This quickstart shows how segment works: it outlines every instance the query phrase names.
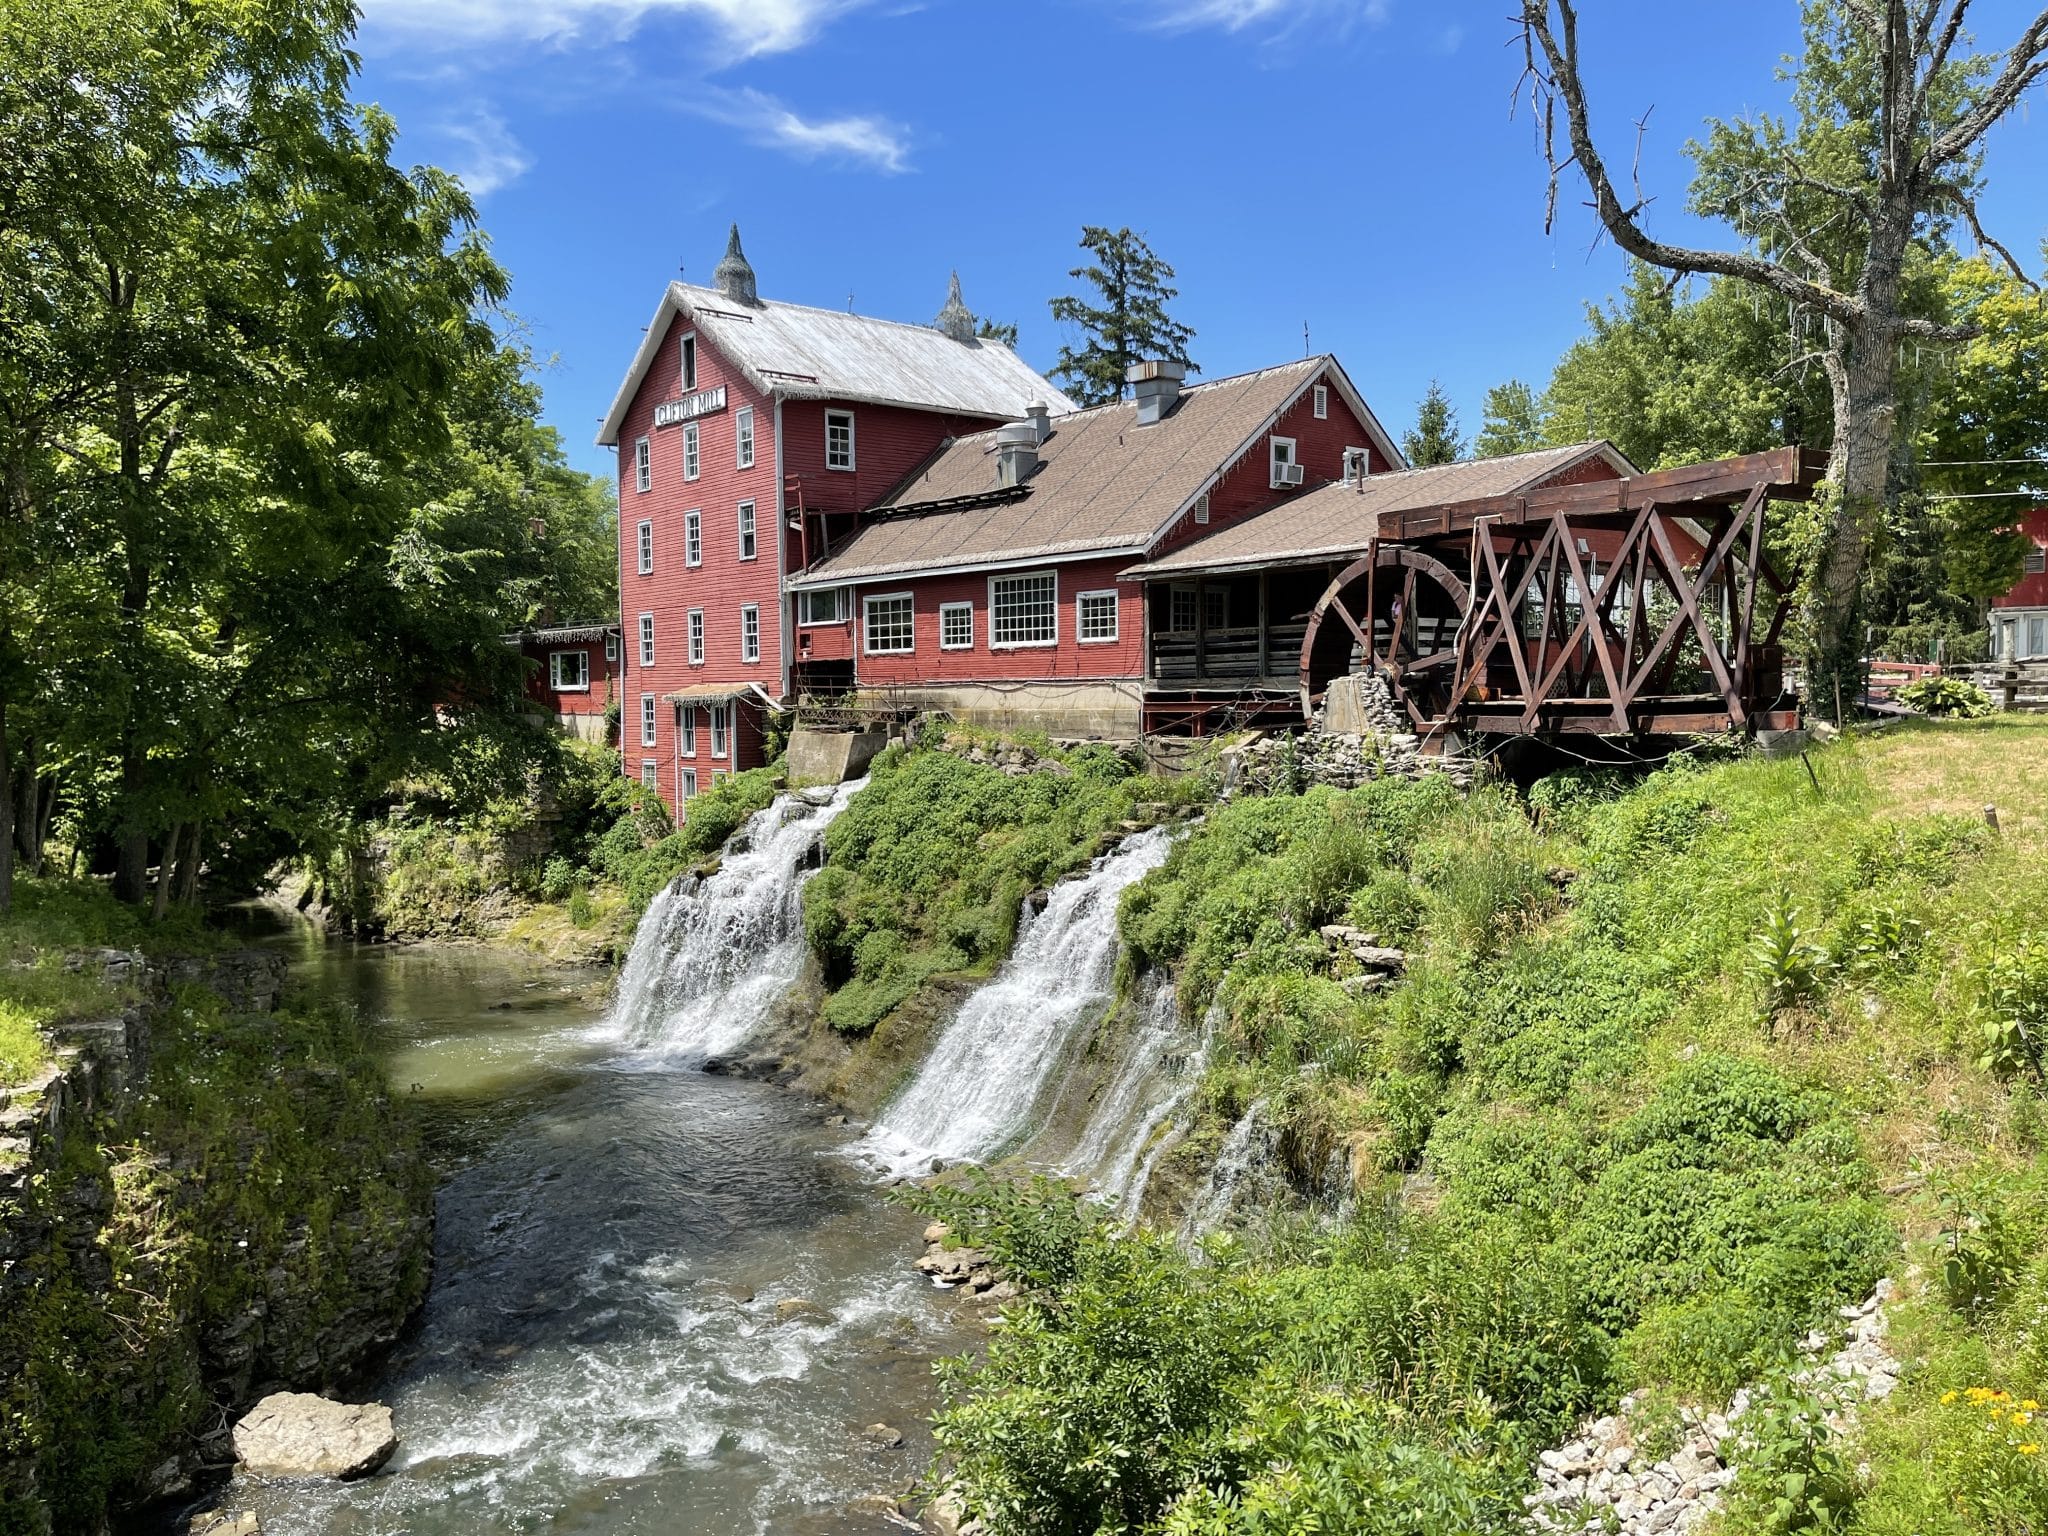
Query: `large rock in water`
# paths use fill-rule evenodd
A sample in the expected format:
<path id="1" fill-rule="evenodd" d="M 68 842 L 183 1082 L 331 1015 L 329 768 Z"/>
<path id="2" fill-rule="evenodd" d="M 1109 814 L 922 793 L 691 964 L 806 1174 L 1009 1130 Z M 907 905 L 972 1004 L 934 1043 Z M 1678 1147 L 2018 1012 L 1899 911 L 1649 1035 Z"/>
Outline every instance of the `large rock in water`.
<path id="1" fill-rule="evenodd" d="M 234 1427 L 233 1442 L 238 1461 L 251 1474 L 263 1477 L 360 1477 L 378 1469 L 398 1445 L 390 1409 L 380 1404 L 342 1404 L 311 1394 L 286 1392 L 265 1397 Z"/>

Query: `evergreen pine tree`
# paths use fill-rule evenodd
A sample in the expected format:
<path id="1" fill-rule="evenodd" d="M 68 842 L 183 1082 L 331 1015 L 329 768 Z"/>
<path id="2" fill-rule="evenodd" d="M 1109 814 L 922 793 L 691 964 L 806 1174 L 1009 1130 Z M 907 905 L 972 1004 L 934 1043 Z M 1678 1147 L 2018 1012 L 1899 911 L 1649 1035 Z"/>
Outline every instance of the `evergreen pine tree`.
<path id="1" fill-rule="evenodd" d="M 1013 350 L 1017 347 L 1019 339 L 1019 328 L 1015 322 L 998 322 L 986 317 L 977 317 L 974 334 L 979 338 L 996 342 Z"/>
<path id="2" fill-rule="evenodd" d="M 1070 270 L 1070 276 L 1085 279 L 1100 297 L 1099 304 L 1079 295 L 1062 296 L 1049 301 L 1053 318 L 1080 326 L 1085 342 L 1079 349 L 1063 346 L 1052 371 L 1083 406 L 1107 403 L 1123 398 L 1127 367 L 1142 360 L 1166 359 L 1178 362 L 1192 372 L 1199 371 L 1186 350 L 1194 331 L 1170 318 L 1165 305 L 1179 295 L 1168 283 L 1175 269 L 1155 255 L 1143 238 L 1127 227 L 1084 226 L 1080 245 L 1095 257 L 1094 263 Z"/>
<path id="3" fill-rule="evenodd" d="M 1402 442 L 1403 452 L 1414 467 L 1423 467 L 1454 462 L 1465 455 L 1467 444 L 1458 432 L 1456 411 L 1438 381 L 1432 379 L 1419 409 L 1416 427 L 1404 435 Z"/>

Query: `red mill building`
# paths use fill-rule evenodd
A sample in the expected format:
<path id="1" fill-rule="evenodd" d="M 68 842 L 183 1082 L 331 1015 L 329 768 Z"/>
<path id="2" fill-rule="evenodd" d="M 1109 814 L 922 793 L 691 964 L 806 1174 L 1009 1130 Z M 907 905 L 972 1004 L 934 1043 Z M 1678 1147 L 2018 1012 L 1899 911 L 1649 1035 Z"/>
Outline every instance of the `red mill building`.
<path id="1" fill-rule="evenodd" d="M 1081 411 L 1006 348 L 977 336 L 956 284 L 932 327 L 760 300 L 735 229 L 712 289 L 670 284 L 598 439 L 620 450 L 624 763 L 675 806 L 728 770 L 761 764 L 764 711 L 809 696 L 859 691 L 1001 727 L 1116 739 L 1257 718 L 1298 723 L 1332 677 L 1368 666 L 1385 674 L 1419 730 L 1644 732 L 1777 724 L 1775 629 L 1752 647 L 1747 627 L 1760 577 L 1776 583 L 1750 537 L 1766 498 L 1804 495 L 1818 468 L 1796 449 L 1646 475 L 1600 441 L 1412 471 L 1334 357 L 1320 356 L 1190 386 L 1171 362 L 1134 365 L 1129 400 Z M 1719 635 L 1701 616 L 1740 598 L 1741 634 Z M 1649 615 L 1669 598 L 1679 616 L 1652 634 Z"/>

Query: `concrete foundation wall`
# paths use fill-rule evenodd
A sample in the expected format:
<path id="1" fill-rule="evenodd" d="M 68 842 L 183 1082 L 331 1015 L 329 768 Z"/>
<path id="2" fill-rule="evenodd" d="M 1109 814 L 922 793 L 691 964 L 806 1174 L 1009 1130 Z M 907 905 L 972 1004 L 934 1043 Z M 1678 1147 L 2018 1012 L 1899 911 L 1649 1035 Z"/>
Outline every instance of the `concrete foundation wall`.
<path id="1" fill-rule="evenodd" d="M 920 708 L 943 711 L 964 722 L 1001 731 L 1040 730 L 1057 739 L 1089 738 L 1131 742 L 1140 738 L 1142 725 L 1142 686 L 1136 679 L 1062 682 L 987 684 L 966 683 L 920 687 L 891 687 L 890 698 L 911 700 Z"/>
<path id="2" fill-rule="evenodd" d="M 795 785 L 835 784 L 859 777 L 887 744 L 889 734 L 880 728 L 862 731 L 834 731 L 800 728 L 792 733 L 788 744 L 786 761 L 788 780 Z"/>

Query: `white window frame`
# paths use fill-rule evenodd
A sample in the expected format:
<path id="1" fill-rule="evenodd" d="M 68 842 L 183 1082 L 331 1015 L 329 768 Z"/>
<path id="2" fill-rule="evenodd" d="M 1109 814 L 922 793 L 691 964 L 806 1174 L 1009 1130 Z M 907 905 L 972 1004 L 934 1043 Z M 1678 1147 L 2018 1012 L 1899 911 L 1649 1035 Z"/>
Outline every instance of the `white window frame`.
<path id="1" fill-rule="evenodd" d="M 679 343 L 679 377 L 682 390 L 686 392 L 694 392 L 698 387 L 699 366 L 698 339 L 694 332 L 685 332 Z"/>
<path id="2" fill-rule="evenodd" d="M 658 759 L 643 758 L 641 764 L 640 781 L 643 787 L 658 793 Z"/>
<path id="3" fill-rule="evenodd" d="M 645 493 L 651 490 L 651 442 L 648 436 L 641 436 L 636 439 L 634 450 L 635 484 L 636 493 Z"/>
<path id="4" fill-rule="evenodd" d="M 640 744 L 644 747 L 651 748 L 657 745 L 657 696 L 650 692 L 643 692 L 640 696 Z"/>
<path id="5" fill-rule="evenodd" d="M 701 477 L 701 424 L 693 421 L 685 424 L 683 438 L 683 468 L 685 481 L 694 482 Z"/>
<path id="6" fill-rule="evenodd" d="M 758 518 L 756 504 L 752 499 L 739 502 L 736 510 L 739 560 L 745 562 L 758 559 Z"/>
<path id="7" fill-rule="evenodd" d="M 604 652 L 605 660 L 609 663 L 615 663 L 619 660 L 620 650 L 620 636 L 616 633 L 608 632 L 604 638 Z"/>
<path id="8" fill-rule="evenodd" d="M 643 668 L 652 667 L 655 663 L 655 622 L 653 614 L 643 612 L 638 618 L 640 663 Z"/>
<path id="9" fill-rule="evenodd" d="M 1046 570 L 1002 573 L 989 577 L 989 606 L 988 643 L 990 651 L 1056 647 L 1058 643 L 1059 587 L 1059 572 L 1055 570 Z M 1052 587 L 1049 609 L 1053 634 L 1049 638 L 1020 640 L 999 640 L 1001 619 L 997 593 L 1001 583 L 1049 579 Z"/>
<path id="10" fill-rule="evenodd" d="M 682 704 L 679 709 L 679 756 L 694 758 L 697 754 L 697 722 L 698 708 L 693 704 Z"/>
<path id="11" fill-rule="evenodd" d="M 756 460 L 755 433 L 755 416 L 753 406 L 739 408 L 736 414 L 736 469 L 743 470 L 754 468 Z"/>
<path id="12" fill-rule="evenodd" d="M 710 756 L 714 759 L 730 758 L 733 745 L 733 721 L 730 713 L 735 707 L 730 703 L 710 705 Z M 714 770 L 713 784 L 719 781 Z"/>
<path id="13" fill-rule="evenodd" d="M 844 587 L 802 589 L 798 593 L 798 627 L 818 627 L 845 623 L 850 613 L 850 604 L 847 600 L 849 589 Z M 831 618 L 805 617 L 816 600 L 829 594 L 833 599 L 833 612 Z"/>
<path id="14" fill-rule="evenodd" d="M 686 566 L 692 568 L 702 567 L 703 561 L 703 522 L 701 509 L 686 511 L 684 515 L 685 553 Z"/>
<path id="15" fill-rule="evenodd" d="M 714 768 L 710 770 L 712 783 L 714 787 L 719 783 L 730 777 L 731 769 Z"/>
<path id="16" fill-rule="evenodd" d="M 1205 492 L 1196 498 L 1192 508 L 1192 522 L 1198 525 L 1208 525 L 1211 518 L 1210 494 Z"/>
<path id="17" fill-rule="evenodd" d="M 692 608 L 687 611 L 687 659 L 690 666 L 703 666 L 705 657 L 705 630 L 704 609 Z"/>
<path id="18" fill-rule="evenodd" d="M 639 575 L 651 575 L 654 568 L 653 545 L 653 524 L 651 519 L 641 519 L 636 526 L 637 568 Z"/>
<path id="19" fill-rule="evenodd" d="M 1343 484 L 1355 484 L 1370 476 L 1370 452 L 1365 446 L 1351 445 L 1345 448 L 1343 456 Z"/>
<path id="20" fill-rule="evenodd" d="M 1319 383 L 1313 386 L 1312 395 L 1312 412 L 1315 419 L 1322 420 L 1328 418 L 1329 389 L 1327 385 Z"/>
<path id="21" fill-rule="evenodd" d="M 760 612 L 758 604 L 745 604 L 740 608 L 740 625 L 741 637 L 740 658 L 743 663 L 757 664 L 761 660 L 760 627 Z"/>
<path id="22" fill-rule="evenodd" d="M 827 470 L 838 472 L 854 472 L 856 468 L 856 440 L 855 413 L 849 410 L 826 410 L 825 415 L 825 466 Z M 833 463 L 833 430 L 835 423 L 843 423 L 845 430 L 845 463 Z"/>
<path id="23" fill-rule="evenodd" d="M 2038 545 L 2032 545 L 2025 552 L 2023 558 L 2023 574 L 2038 574 L 2048 570 L 2048 548 Z"/>
<path id="24" fill-rule="evenodd" d="M 1075 632 L 1077 644 L 1084 645 L 1114 644 L 1120 639 L 1120 595 L 1115 589 L 1099 589 L 1075 593 Z M 1088 634 L 1087 605 L 1092 599 L 1107 599 L 1109 604 L 1108 617 L 1108 634 Z"/>
<path id="25" fill-rule="evenodd" d="M 900 591 L 862 596 L 862 652 L 867 655 L 909 655 L 915 653 L 915 632 L 916 616 L 914 592 Z M 909 605 L 908 644 L 878 649 L 873 642 L 873 609 L 880 604 L 893 604 L 899 602 Z"/>
<path id="26" fill-rule="evenodd" d="M 974 644 L 974 606 L 971 601 L 941 602 L 939 609 L 939 642 L 941 651 L 972 651 Z M 966 633 L 963 639 L 948 639 L 948 620 L 965 615 Z"/>
<path id="27" fill-rule="evenodd" d="M 587 651 L 579 648 L 551 651 L 549 655 L 550 689 L 555 692 L 588 692 L 590 687 L 590 671 Z M 566 684 L 562 679 L 562 661 L 573 658 L 579 663 L 577 669 L 582 681 Z"/>
<path id="28" fill-rule="evenodd" d="M 697 769 L 693 767 L 681 769 L 681 798 L 685 802 L 693 799 L 699 794 Z"/>
<path id="29" fill-rule="evenodd" d="M 1296 438 L 1275 436 L 1269 437 L 1269 484 L 1276 487 L 1280 484 L 1279 471 L 1282 466 L 1292 466 L 1298 463 Z"/>

